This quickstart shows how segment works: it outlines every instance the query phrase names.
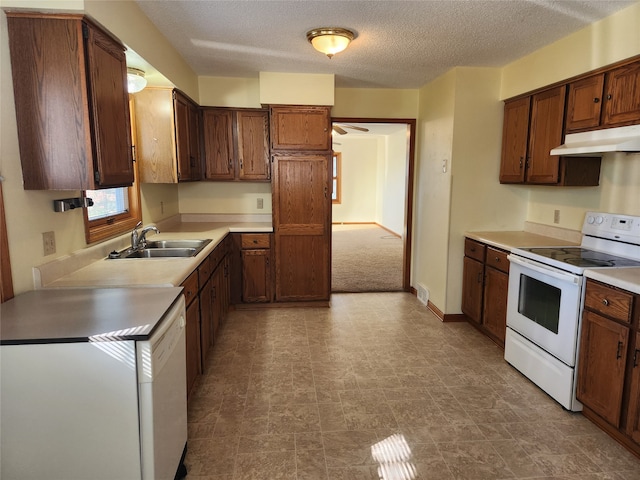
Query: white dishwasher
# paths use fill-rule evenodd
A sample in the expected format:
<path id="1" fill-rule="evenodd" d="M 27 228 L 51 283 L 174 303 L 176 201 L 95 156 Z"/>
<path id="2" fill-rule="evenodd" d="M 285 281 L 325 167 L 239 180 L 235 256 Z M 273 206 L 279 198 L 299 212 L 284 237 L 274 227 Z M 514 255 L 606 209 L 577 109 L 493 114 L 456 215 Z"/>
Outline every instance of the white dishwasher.
<path id="1" fill-rule="evenodd" d="M 185 301 L 182 295 L 158 330 L 148 341 L 137 342 L 137 359 L 139 390 L 140 428 L 142 469 L 142 480 L 173 480 L 176 476 L 176 465 L 179 465 L 179 473 L 186 474 L 183 455 L 187 441 L 187 407 L 185 390 L 176 387 L 176 385 L 186 385 Z"/>
<path id="2" fill-rule="evenodd" d="M 172 480 L 186 475 L 183 463 L 187 437 L 185 330 L 185 304 L 179 288 L 136 289 L 67 290 L 55 292 L 43 290 L 19 296 L 0 306 L 2 328 L 0 354 L 0 478 L 27 480 Z"/>

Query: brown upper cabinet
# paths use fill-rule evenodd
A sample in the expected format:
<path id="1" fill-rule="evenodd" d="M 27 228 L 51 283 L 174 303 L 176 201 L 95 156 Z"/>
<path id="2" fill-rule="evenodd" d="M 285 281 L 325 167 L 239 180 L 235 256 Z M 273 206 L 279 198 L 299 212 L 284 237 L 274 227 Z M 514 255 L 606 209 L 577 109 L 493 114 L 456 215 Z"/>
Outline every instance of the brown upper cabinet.
<path id="1" fill-rule="evenodd" d="M 141 183 L 173 183 L 200 180 L 202 176 L 201 159 L 199 145 L 199 115 L 198 106 L 181 92 L 174 89 L 148 87 L 134 95 L 137 150 L 136 154 Z"/>
<path id="2" fill-rule="evenodd" d="M 128 96 L 126 88 L 126 62 L 123 44 L 82 15 L 6 11 L 18 133 L 24 184 L 26 190 L 82 190 L 129 186 L 134 179 Z"/>
<path id="3" fill-rule="evenodd" d="M 571 133 L 595 129 L 629 125 L 640 123 L 640 61 L 578 80 L 569 84 L 569 89 L 566 124 L 566 132 Z"/>
<path id="4" fill-rule="evenodd" d="M 563 124 L 565 109 L 566 85 L 561 85 L 532 95 L 505 102 L 503 133 L 502 160 L 499 179 L 501 183 L 518 183 L 565 186 L 591 186 L 598 185 L 601 159 L 597 157 L 560 157 L 549 153 L 563 142 Z"/>
<path id="5" fill-rule="evenodd" d="M 326 151 L 331 150 L 331 120 L 329 107 L 305 106 L 271 106 L 271 149 L 278 151 Z"/>
<path id="6" fill-rule="evenodd" d="M 205 180 L 228 181 L 238 180 L 245 181 L 270 181 L 271 175 L 269 156 L 269 122 L 268 111 L 263 109 L 233 109 L 204 107 L 203 112 L 203 138 L 205 165 Z"/>

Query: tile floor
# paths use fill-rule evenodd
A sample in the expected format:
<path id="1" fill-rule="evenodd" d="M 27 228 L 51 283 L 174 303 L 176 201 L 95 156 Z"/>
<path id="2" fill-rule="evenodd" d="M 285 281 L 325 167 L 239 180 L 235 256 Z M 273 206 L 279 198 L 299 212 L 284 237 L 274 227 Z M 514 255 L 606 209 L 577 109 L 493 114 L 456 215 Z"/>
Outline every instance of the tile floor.
<path id="1" fill-rule="evenodd" d="M 332 294 L 331 309 L 284 308 L 231 312 L 209 357 L 205 374 L 200 378 L 189 407 L 188 479 L 229 480 L 254 479 L 268 480 L 453 479 L 536 479 L 625 480 L 640 479 L 640 461 L 581 416 L 566 411 L 502 360 L 502 351 L 466 323 L 442 323 L 408 293 L 377 294 Z"/>

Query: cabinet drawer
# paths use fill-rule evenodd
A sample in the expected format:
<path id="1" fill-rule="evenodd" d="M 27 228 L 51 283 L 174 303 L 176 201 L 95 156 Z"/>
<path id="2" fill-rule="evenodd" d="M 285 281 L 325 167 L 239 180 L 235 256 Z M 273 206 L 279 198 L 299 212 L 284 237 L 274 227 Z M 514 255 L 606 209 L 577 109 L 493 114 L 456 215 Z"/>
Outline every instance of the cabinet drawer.
<path id="1" fill-rule="evenodd" d="M 472 240 L 468 238 L 465 238 L 465 256 L 476 259 L 481 262 L 484 262 L 485 252 L 486 246 L 479 242 Z"/>
<path id="2" fill-rule="evenodd" d="M 609 317 L 623 322 L 630 323 L 631 318 L 633 295 L 592 281 L 587 281 L 585 303 L 585 307 Z"/>
<path id="3" fill-rule="evenodd" d="M 486 254 L 486 265 L 492 267 L 506 273 L 510 272 L 509 271 L 509 262 L 507 258 L 508 253 L 502 250 L 497 249 L 492 247 L 487 247 Z"/>
<path id="4" fill-rule="evenodd" d="M 266 249 L 270 248 L 270 234 L 241 234 L 241 249 L 249 249 L 264 248 Z"/>
<path id="5" fill-rule="evenodd" d="M 198 291 L 198 274 L 197 270 L 190 274 L 189 277 L 181 284 L 184 288 L 183 293 L 185 297 L 185 301 L 187 306 L 197 297 Z"/>

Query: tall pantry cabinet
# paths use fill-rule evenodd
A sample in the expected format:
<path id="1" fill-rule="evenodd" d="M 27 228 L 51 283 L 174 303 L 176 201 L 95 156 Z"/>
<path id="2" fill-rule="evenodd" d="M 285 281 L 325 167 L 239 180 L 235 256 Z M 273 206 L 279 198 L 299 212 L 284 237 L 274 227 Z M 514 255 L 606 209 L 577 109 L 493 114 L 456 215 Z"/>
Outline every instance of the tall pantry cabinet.
<path id="1" fill-rule="evenodd" d="M 272 169 L 272 183 L 275 277 L 275 301 L 327 301 L 330 296 L 331 194 L 332 183 L 331 166 L 331 130 L 330 107 L 320 106 L 270 106 L 270 117 Z"/>

